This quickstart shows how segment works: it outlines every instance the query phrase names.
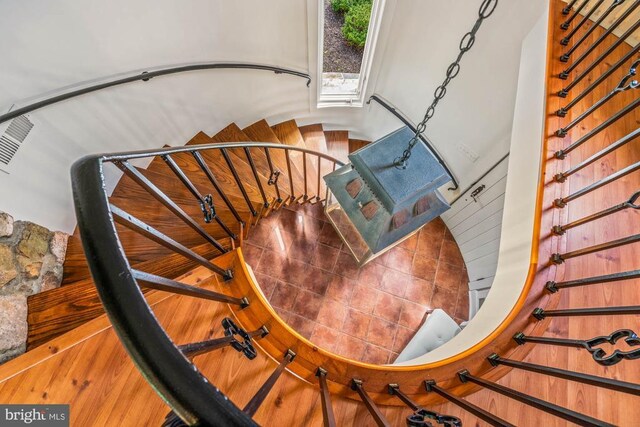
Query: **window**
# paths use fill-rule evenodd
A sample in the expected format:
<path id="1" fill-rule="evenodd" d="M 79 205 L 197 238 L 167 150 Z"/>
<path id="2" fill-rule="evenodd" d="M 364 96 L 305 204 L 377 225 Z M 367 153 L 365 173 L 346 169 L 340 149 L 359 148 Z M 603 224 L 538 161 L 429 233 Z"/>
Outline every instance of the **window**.
<path id="1" fill-rule="evenodd" d="M 319 74 L 323 78 L 319 86 L 318 101 L 318 107 L 339 106 L 362 106 L 380 25 L 382 12 L 386 0 L 319 0 L 319 8 L 320 23 L 319 28 Z"/>

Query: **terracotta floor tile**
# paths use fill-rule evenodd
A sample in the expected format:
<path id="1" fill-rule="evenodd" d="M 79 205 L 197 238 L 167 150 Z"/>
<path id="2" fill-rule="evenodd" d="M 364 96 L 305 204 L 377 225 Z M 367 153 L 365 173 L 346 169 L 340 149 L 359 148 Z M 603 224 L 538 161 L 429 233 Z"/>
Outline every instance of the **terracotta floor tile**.
<path id="1" fill-rule="evenodd" d="M 341 275 L 350 279 L 357 280 L 359 275 L 360 271 L 354 259 L 351 255 L 344 252 L 340 252 L 337 259 L 336 264 L 334 268 L 334 273 Z"/>
<path id="2" fill-rule="evenodd" d="M 407 288 L 412 281 L 412 276 L 395 270 L 387 269 L 383 277 L 380 289 L 397 296 L 402 297 L 404 296 Z"/>
<path id="3" fill-rule="evenodd" d="M 337 275 L 331 275 L 331 281 L 325 293 L 325 296 L 339 301 L 346 305 L 350 304 L 350 302 L 356 286 L 356 282 L 350 279 Z"/>
<path id="4" fill-rule="evenodd" d="M 332 281 L 332 277 L 322 270 L 316 267 L 306 264 L 305 270 L 303 274 L 304 278 L 300 285 L 301 289 L 302 288 L 321 295 L 325 295 L 326 291 L 331 283 Z"/>
<path id="5" fill-rule="evenodd" d="M 295 285 L 299 287 L 304 287 L 306 281 L 308 277 L 308 271 L 309 265 L 301 261 L 292 259 L 289 259 L 283 263 L 281 276 L 281 280 L 282 280 Z"/>
<path id="6" fill-rule="evenodd" d="M 324 298 L 322 304 L 321 308 L 316 319 L 316 322 L 335 329 L 342 330 L 348 310 L 347 306 L 333 299 Z"/>
<path id="7" fill-rule="evenodd" d="M 340 335 L 342 335 L 338 330 L 330 328 L 320 324 L 316 324 L 312 333 L 310 339 L 314 344 L 320 347 L 329 351 L 335 351 Z"/>
<path id="8" fill-rule="evenodd" d="M 444 288 L 435 285 L 431 302 L 431 307 L 440 308 L 444 310 L 449 316 L 453 317 L 455 314 L 456 305 L 457 301 L 457 292 Z"/>
<path id="9" fill-rule="evenodd" d="M 469 316 L 469 303 L 468 286 L 460 286 L 458 290 L 458 296 L 455 313 L 455 317 L 460 318 L 464 320 L 468 320 Z"/>
<path id="10" fill-rule="evenodd" d="M 415 277 L 413 277 L 408 285 L 405 293 L 404 298 L 413 302 L 434 308 L 430 306 L 431 299 L 433 291 L 433 284 L 432 282 Z"/>
<path id="11" fill-rule="evenodd" d="M 362 339 L 366 339 L 368 331 L 372 316 L 350 308 L 347 312 L 345 321 L 342 328 L 343 332 L 352 336 L 357 337 Z"/>
<path id="12" fill-rule="evenodd" d="M 380 265 L 384 266 L 386 265 L 386 261 L 389 253 L 388 251 L 380 255 L 372 260 L 371 263 L 379 264 Z"/>
<path id="13" fill-rule="evenodd" d="M 402 242 L 399 246 L 410 251 L 415 252 L 417 248 L 418 238 L 418 233 L 416 233 Z"/>
<path id="14" fill-rule="evenodd" d="M 440 256 L 439 260 L 446 263 L 454 265 L 461 268 L 465 267 L 464 261 L 458 245 L 453 241 L 444 240 L 441 249 Z"/>
<path id="15" fill-rule="evenodd" d="M 288 255 L 291 245 L 296 237 L 282 230 L 280 226 L 277 226 L 270 229 L 271 236 L 269 241 L 265 245 L 265 249 L 269 249 L 285 256 L 289 256 Z M 258 228 L 262 228 L 261 223 Z"/>
<path id="16" fill-rule="evenodd" d="M 457 292 L 459 286 L 462 281 L 466 275 L 466 271 L 462 268 L 440 261 L 438 265 L 437 273 L 436 274 L 435 285 L 444 288 Z"/>
<path id="17" fill-rule="evenodd" d="M 274 307 L 274 309 L 278 315 L 284 322 L 289 323 L 290 323 L 290 317 L 293 315 L 290 312 L 276 307 Z"/>
<path id="18" fill-rule="evenodd" d="M 435 219 L 426 224 L 420 231 L 422 233 L 431 234 L 438 237 L 444 237 L 444 233 L 447 228 L 444 222 L 441 218 L 435 218 Z"/>
<path id="19" fill-rule="evenodd" d="M 365 313 L 372 313 L 376 303 L 378 295 L 381 292 L 372 288 L 358 285 L 354 290 L 350 303 L 350 306 L 356 309 Z"/>
<path id="20" fill-rule="evenodd" d="M 406 346 L 415 334 L 416 330 L 407 328 L 400 325 L 397 329 L 396 336 L 393 347 L 393 351 L 399 353 L 403 351 Z"/>
<path id="21" fill-rule="evenodd" d="M 264 249 L 260 247 L 247 242 L 245 242 L 242 247 L 242 252 L 246 263 L 250 265 L 254 269 L 258 267 L 259 263 L 261 257 Z"/>
<path id="22" fill-rule="evenodd" d="M 413 257 L 414 257 L 414 252 L 408 250 L 401 247 L 395 247 L 389 251 L 385 265 L 389 268 L 408 274 L 411 273 Z"/>
<path id="23" fill-rule="evenodd" d="M 392 352 L 371 344 L 367 344 L 365 348 L 362 360 L 367 363 L 376 364 L 388 364 L 391 353 Z"/>
<path id="24" fill-rule="evenodd" d="M 299 289 L 293 286 L 280 281 L 279 281 L 274 289 L 270 300 L 269 300 L 272 306 L 278 308 L 291 311 L 295 304 L 299 293 Z"/>
<path id="25" fill-rule="evenodd" d="M 377 302 L 374 308 L 373 314 L 390 322 L 396 323 L 400 317 L 403 305 L 403 300 L 387 293 L 381 292 L 378 296 Z"/>
<path id="26" fill-rule="evenodd" d="M 392 349 L 398 325 L 379 318 L 373 317 L 370 323 L 366 340 L 371 343 L 388 350 Z"/>
<path id="27" fill-rule="evenodd" d="M 420 255 L 421 254 L 416 254 L 413 260 L 411 271 L 412 275 L 419 278 L 430 281 L 434 281 L 437 269 L 438 261 L 435 259 L 428 258 Z"/>
<path id="28" fill-rule="evenodd" d="M 319 235 L 325 222 L 305 215 L 302 212 L 287 210 L 280 211 L 278 223 L 281 228 L 297 236 L 304 235 Z"/>
<path id="29" fill-rule="evenodd" d="M 318 241 L 323 244 L 339 249 L 341 249 L 343 245 L 342 241 L 332 225 L 331 223 L 325 222 L 320 233 L 318 237 Z"/>
<path id="30" fill-rule="evenodd" d="M 417 330 L 423 324 L 428 307 L 405 300 L 403 300 L 402 309 L 398 324 L 404 326 L 413 330 Z"/>
<path id="31" fill-rule="evenodd" d="M 315 321 L 319 312 L 323 301 L 323 297 L 310 291 L 300 290 L 296 299 L 296 301 L 291 311 L 310 320 Z"/>
<path id="32" fill-rule="evenodd" d="M 366 342 L 362 340 L 345 334 L 341 334 L 338 339 L 335 351 L 338 354 L 345 357 L 356 360 L 361 361 L 367 344 Z"/>
<path id="33" fill-rule="evenodd" d="M 436 237 L 432 234 L 427 233 L 421 230 L 418 236 L 418 242 L 417 246 L 416 253 L 424 257 L 435 259 L 439 259 L 441 247 L 443 241 L 443 237 Z"/>
<path id="34" fill-rule="evenodd" d="M 306 255 L 307 259 L 311 258 L 311 264 L 317 267 L 327 271 L 332 272 L 337 260 L 340 250 L 336 248 L 324 244 L 318 243 L 313 253 L 307 253 Z"/>
<path id="35" fill-rule="evenodd" d="M 310 320 L 304 317 L 298 315 L 294 313 L 290 313 L 289 318 L 287 322 L 291 327 L 299 333 L 306 338 L 310 338 L 317 323 Z"/>
<path id="36" fill-rule="evenodd" d="M 314 235 L 314 239 L 298 239 L 294 238 L 289 248 L 288 255 L 290 259 L 294 259 L 302 261 L 306 263 L 310 263 L 312 254 L 316 252 L 317 241 Z"/>
<path id="37" fill-rule="evenodd" d="M 264 250 L 259 264 L 253 272 L 266 274 L 266 275 L 280 279 L 283 277 L 283 273 L 284 269 L 288 263 L 288 259 L 283 255 L 274 251 L 270 250 Z"/>
<path id="38" fill-rule="evenodd" d="M 360 274 L 358 278 L 358 283 L 371 287 L 379 288 L 382 282 L 382 278 L 387 270 L 387 268 L 382 265 L 371 262 L 367 264 L 360 269 Z"/>
<path id="39" fill-rule="evenodd" d="M 250 234 L 246 240 L 246 242 L 259 247 L 266 247 L 272 241 L 273 237 L 272 228 L 268 226 L 259 226 L 257 227 L 251 228 Z"/>
<path id="40" fill-rule="evenodd" d="M 270 300 L 272 294 L 277 284 L 278 279 L 269 276 L 261 273 L 255 273 L 256 280 L 265 297 Z"/>

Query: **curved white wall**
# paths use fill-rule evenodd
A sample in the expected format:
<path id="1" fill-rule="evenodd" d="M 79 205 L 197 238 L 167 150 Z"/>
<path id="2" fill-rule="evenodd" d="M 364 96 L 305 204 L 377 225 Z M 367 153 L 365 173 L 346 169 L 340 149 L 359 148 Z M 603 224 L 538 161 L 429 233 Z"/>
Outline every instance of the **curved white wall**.
<path id="1" fill-rule="evenodd" d="M 231 2 L 227 0 L 171 1 L 114 0 L 109 2 L 60 0 L 55 2 L 6 0 L 0 3 L 0 58 L 0 111 L 5 112 L 15 103 L 19 105 L 62 87 L 153 66 L 204 61 L 247 61 L 283 66 L 310 72 L 317 82 L 317 0 L 284 0 Z M 329 128 L 347 128 L 358 136 L 374 139 L 400 126 L 398 121 L 375 104 L 359 109 L 349 108 L 315 109 L 315 87 L 307 88 L 303 79 L 256 71 L 216 71 L 170 76 L 101 91 L 31 113 L 35 128 L 4 174 L 0 171 L 0 209 L 55 229 L 71 231 L 75 225 L 70 192 L 69 166 L 83 154 L 184 144 L 199 129 L 211 134 L 235 120 L 241 127 L 264 117 L 273 122 L 294 117 L 302 124 L 321 121 Z M 429 126 L 428 134 L 465 187 L 506 151 L 511 129 L 521 42 L 544 8 L 545 0 L 501 2 L 496 12 L 482 28 L 475 48 L 463 59 L 462 70 Z M 384 95 L 417 122 L 456 51 L 459 38 L 473 25 L 480 1 L 388 0 L 368 90 Z M 481 155 L 478 161 L 472 164 L 454 147 L 459 140 Z"/>

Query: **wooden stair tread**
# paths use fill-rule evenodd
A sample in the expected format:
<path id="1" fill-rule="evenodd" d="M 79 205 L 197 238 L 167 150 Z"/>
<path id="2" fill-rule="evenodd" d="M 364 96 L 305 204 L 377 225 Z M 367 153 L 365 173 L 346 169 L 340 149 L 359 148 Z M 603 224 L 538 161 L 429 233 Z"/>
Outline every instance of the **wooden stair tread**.
<path id="1" fill-rule="evenodd" d="M 290 120 L 272 126 L 273 131 L 282 143 L 291 146 L 301 148 L 306 148 L 303 137 L 294 119 Z M 307 184 L 306 188 L 303 187 L 303 195 L 306 195 L 310 198 L 315 196 L 317 191 L 317 172 L 313 164 L 311 156 L 307 156 L 306 176 L 307 180 Z M 304 153 L 292 151 L 290 154 L 292 166 L 294 165 L 304 178 Z"/>
<path id="2" fill-rule="evenodd" d="M 28 327 L 27 350 L 31 350 L 103 314 L 104 310 L 97 293 L 94 283 L 91 277 L 65 286 L 37 294 L 28 297 Z M 176 253 L 170 255 L 132 265 L 132 268 L 173 279 L 186 273 L 195 268 L 198 264 Z M 206 258 L 210 259 L 220 254 L 210 243 L 203 243 L 190 249 Z M 232 240 L 228 238 L 219 241 L 227 249 L 231 249 Z"/>
<path id="3" fill-rule="evenodd" d="M 329 155 L 345 163 L 345 164 L 349 162 L 348 158 L 349 150 L 349 131 L 324 131 L 325 138 Z"/>
<path id="4" fill-rule="evenodd" d="M 264 191 L 271 204 L 277 197 L 275 187 L 268 184 L 270 174 L 270 170 L 266 156 L 263 149 L 251 148 L 250 153 L 252 158 L 261 182 Z M 213 142 L 250 142 L 250 138 L 233 122 L 211 138 Z M 228 151 L 234 154 L 241 160 L 250 166 L 244 149 L 232 149 Z M 255 179 L 252 173 L 248 176 L 240 176 L 246 180 L 253 183 Z"/>
<path id="5" fill-rule="evenodd" d="M 362 148 L 370 143 L 371 141 L 364 140 L 358 139 L 351 139 L 350 137 L 348 145 L 349 149 L 349 154 L 350 154 Z"/>
<path id="6" fill-rule="evenodd" d="M 292 169 L 293 191 L 292 191 L 288 175 L 288 170 L 286 156 L 284 150 L 270 150 L 271 156 L 274 167 L 281 172 L 278 181 L 281 191 L 286 190 L 289 195 L 304 193 L 303 182 L 303 178 L 301 174 L 293 164 Z M 273 130 L 264 119 L 247 127 L 243 131 L 251 141 L 260 142 L 265 142 L 283 144 Z"/>
<path id="7" fill-rule="evenodd" d="M 327 144 L 325 138 L 323 127 L 321 124 L 314 124 L 305 126 L 299 128 L 307 148 L 324 154 L 328 154 Z M 326 186 L 322 177 L 332 172 L 334 164 L 327 161 L 319 160 L 315 157 L 311 157 L 311 162 L 316 171 L 320 169 L 319 189 L 316 190 L 317 195 L 323 198 L 326 193 Z M 316 176 L 316 185 L 318 181 Z M 314 202 L 318 200 L 315 198 Z"/>

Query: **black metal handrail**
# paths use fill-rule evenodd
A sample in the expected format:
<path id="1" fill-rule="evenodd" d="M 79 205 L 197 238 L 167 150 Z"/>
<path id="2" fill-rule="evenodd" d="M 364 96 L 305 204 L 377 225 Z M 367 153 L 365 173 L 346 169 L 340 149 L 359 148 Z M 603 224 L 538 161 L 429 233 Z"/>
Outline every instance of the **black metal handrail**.
<path id="1" fill-rule="evenodd" d="M 416 126 L 408 119 L 406 115 L 399 110 L 388 101 L 378 94 L 372 94 L 367 102 L 368 105 L 373 100 L 390 112 L 414 133 L 416 132 Z M 429 140 L 421 134 L 420 139 L 425 145 L 431 153 L 435 156 L 437 160 L 445 170 L 450 177 L 454 185 L 455 186 L 447 188 L 450 191 L 454 191 L 459 188 L 459 184 L 451 170 Z"/>
<path id="2" fill-rule="evenodd" d="M 136 72 L 136 74 L 93 85 L 54 96 L 48 98 L 28 105 L 9 112 L 0 116 L 0 123 L 4 122 L 47 106 L 66 100 L 86 94 L 108 88 L 137 81 L 147 81 L 156 77 L 186 72 L 216 69 L 251 69 L 269 71 L 278 74 L 287 74 L 307 79 L 307 87 L 309 87 L 311 82 L 310 74 L 295 70 L 276 66 L 252 63 L 220 62 L 206 62 L 158 69 L 151 71 Z"/>
<path id="3" fill-rule="evenodd" d="M 192 295 L 202 294 L 209 299 L 234 303 L 246 308 L 249 300 L 233 298 L 134 270 L 130 266 L 115 227 L 116 215 L 127 216 L 110 203 L 104 185 L 104 164 L 108 162 L 121 164 L 133 159 L 145 157 L 164 157 L 179 153 L 199 153 L 211 150 L 223 150 L 237 148 L 250 148 L 292 150 L 323 158 L 342 167 L 343 163 L 327 155 L 302 148 L 270 143 L 245 142 L 241 143 L 219 143 L 123 153 L 91 155 L 76 161 L 71 170 L 74 204 L 83 246 L 98 293 L 114 328 L 128 353 L 147 380 L 178 416 L 188 424 L 209 425 L 256 426 L 248 412 L 241 410 L 227 398 L 196 369 L 187 356 L 169 337 L 158 322 L 140 290 L 139 281 L 158 287 L 177 289 L 181 293 Z M 206 267 L 226 278 L 231 277 L 231 271 L 223 271 L 202 259 L 195 259 Z M 137 228 L 145 230 L 143 234 L 157 241 L 164 237 L 145 225 L 140 224 Z M 184 248 L 180 252 L 189 257 L 199 257 Z M 168 239 L 164 244 L 180 248 L 178 244 Z M 129 222 L 136 220 L 128 217 Z"/>

